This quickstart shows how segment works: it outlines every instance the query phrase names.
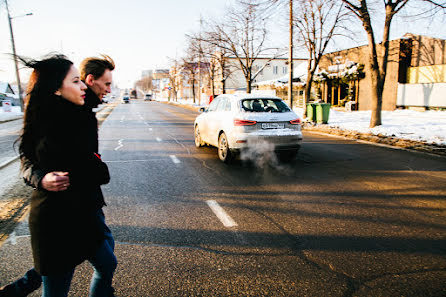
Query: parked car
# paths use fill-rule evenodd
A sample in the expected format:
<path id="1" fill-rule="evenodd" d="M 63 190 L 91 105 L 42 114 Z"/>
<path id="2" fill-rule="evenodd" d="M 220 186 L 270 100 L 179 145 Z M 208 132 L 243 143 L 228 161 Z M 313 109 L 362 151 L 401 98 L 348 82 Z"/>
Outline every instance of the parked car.
<path id="1" fill-rule="evenodd" d="M 124 95 L 122 99 L 122 102 L 125 103 L 130 103 L 130 99 L 129 95 Z"/>
<path id="2" fill-rule="evenodd" d="M 152 99 L 152 94 L 145 94 L 144 101 L 151 101 Z"/>
<path id="3" fill-rule="evenodd" d="M 302 143 L 301 120 L 288 106 L 283 100 L 277 97 L 246 94 L 223 94 L 215 98 L 207 108 L 201 108 L 202 113 L 195 120 L 194 124 L 195 144 L 197 148 L 207 144 L 217 147 L 220 160 L 226 163 L 230 162 L 236 154 L 264 142 L 273 145 L 275 151 L 284 162 L 295 158 Z"/>

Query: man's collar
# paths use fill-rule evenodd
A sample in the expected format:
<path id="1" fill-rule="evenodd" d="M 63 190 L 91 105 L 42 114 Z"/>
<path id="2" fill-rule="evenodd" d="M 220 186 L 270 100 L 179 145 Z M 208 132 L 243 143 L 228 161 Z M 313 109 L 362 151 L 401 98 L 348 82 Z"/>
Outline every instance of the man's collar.
<path id="1" fill-rule="evenodd" d="M 86 94 L 85 98 L 85 102 L 84 106 L 90 108 L 95 108 L 100 104 L 102 103 L 102 99 L 97 96 L 90 87 L 87 86 Z"/>

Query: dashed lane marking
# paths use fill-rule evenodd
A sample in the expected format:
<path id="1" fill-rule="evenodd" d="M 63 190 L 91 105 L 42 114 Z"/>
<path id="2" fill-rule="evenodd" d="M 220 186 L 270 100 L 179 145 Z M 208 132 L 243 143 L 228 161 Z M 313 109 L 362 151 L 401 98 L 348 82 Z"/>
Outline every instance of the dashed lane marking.
<path id="1" fill-rule="evenodd" d="M 178 164 L 182 162 L 174 155 L 171 155 L 168 157 L 170 157 L 173 163 Z"/>
<path id="2" fill-rule="evenodd" d="M 214 213 L 217 216 L 224 226 L 229 228 L 238 226 L 237 224 L 225 211 L 215 200 L 207 200 L 206 202 L 211 209 Z"/>

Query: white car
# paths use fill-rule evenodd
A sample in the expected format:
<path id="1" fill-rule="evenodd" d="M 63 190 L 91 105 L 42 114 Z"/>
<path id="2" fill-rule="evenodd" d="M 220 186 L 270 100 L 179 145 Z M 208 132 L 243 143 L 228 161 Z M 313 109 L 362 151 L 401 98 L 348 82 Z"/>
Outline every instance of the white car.
<path id="1" fill-rule="evenodd" d="M 272 144 L 274 149 L 279 155 L 282 160 L 291 160 L 295 158 L 302 142 L 301 120 L 288 106 L 283 100 L 277 97 L 247 94 L 223 94 L 215 98 L 207 109 L 201 108 L 202 113 L 196 118 L 194 124 L 195 144 L 198 148 L 207 144 L 218 148 L 218 156 L 224 163 L 229 163 L 236 154 L 245 149 L 264 143 Z"/>

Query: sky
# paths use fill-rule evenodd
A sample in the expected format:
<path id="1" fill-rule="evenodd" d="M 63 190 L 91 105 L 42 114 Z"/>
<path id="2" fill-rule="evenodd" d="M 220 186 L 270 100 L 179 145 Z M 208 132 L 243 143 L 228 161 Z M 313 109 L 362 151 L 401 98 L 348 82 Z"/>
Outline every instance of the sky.
<path id="1" fill-rule="evenodd" d="M 142 70 L 168 67 L 168 57 L 173 58 L 183 52 L 186 33 L 198 30 L 200 15 L 211 16 L 223 9 L 226 1 L 218 0 L 166 0 L 162 1 L 146 0 L 94 0 L 77 0 L 73 1 L 61 0 L 8 0 L 11 16 L 17 16 L 32 12 L 32 16 L 21 17 L 12 20 L 17 54 L 33 58 L 38 58 L 51 52 L 61 52 L 68 56 L 77 66 L 84 57 L 108 54 L 114 59 L 117 67 L 114 73 L 114 79 L 118 86 L 127 87 L 140 77 Z M 5 53 L 11 53 L 10 37 L 5 4 L 0 0 L 0 80 L 15 80 L 14 63 Z"/>
<path id="2" fill-rule="evenodd" d="M 231 5 L 235 0 L 126 0 L 78 0 L 74 1 L 60 0 L 8 0 L 12 18 L 31 12 L 33 16 L 19 17 L 12 19 L 17 54 L 37 59 L 51 52 L 65 53 L 77 66 L 84 57 L 108 54 L 116 61 L 116 69 L 114 73 L 114 80 L 118 87 L 125 88 L 131 87 L 135 81 L 139 79 L 143 70 L 161 68 L 169 68 L 169 58 L 181 58 L 185 48 L 185 34 L 198 31 L 200 16 L 206 19 L 213 19 L 221 16 L 226 5 Z M 0 0 L 0 81 L 15 82 L 14 63 L 7 53 L 12 53 L 7 17 L 4 0 Z M 392 29 L 392 38 L 400 37 L 407 32 L 427 35 L 446 39 L 446 30 L 442 30 L 445 21 L 437 19 L 433 21 L 409 22 L 394 22 Z M 288 42 L 286 12 L 274 14 L 274 25 L 272 29 L 271 42 L 278 46 L 286 46 Z M 336 44 L 336 49 L 365 44 L 364 36 L 360 30 L 356 39 L 357 45 L 351 42 Z M 28 73 L 22 69 L 21 74 L 22 81 L 27 81 Z M 303 53 L 296 54 L 302 58 Z"/>

